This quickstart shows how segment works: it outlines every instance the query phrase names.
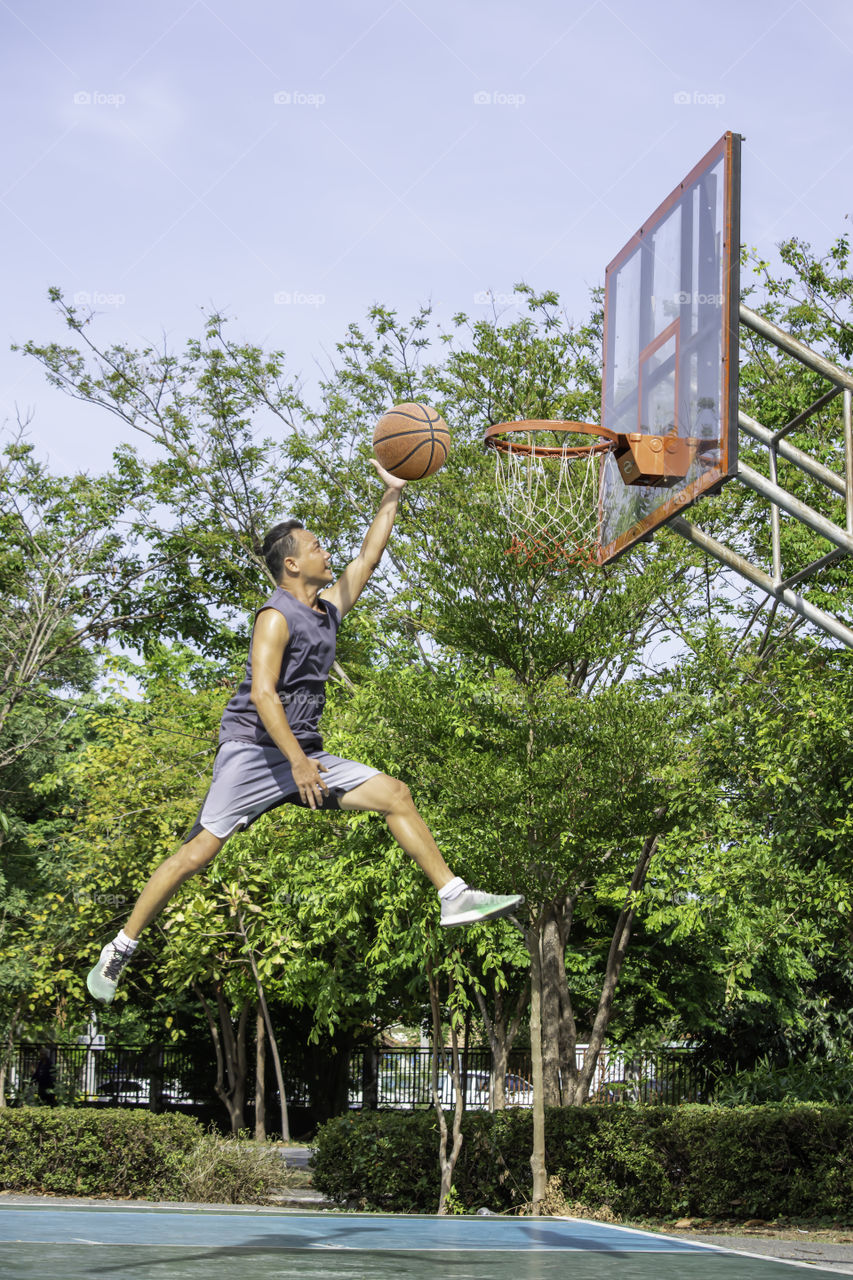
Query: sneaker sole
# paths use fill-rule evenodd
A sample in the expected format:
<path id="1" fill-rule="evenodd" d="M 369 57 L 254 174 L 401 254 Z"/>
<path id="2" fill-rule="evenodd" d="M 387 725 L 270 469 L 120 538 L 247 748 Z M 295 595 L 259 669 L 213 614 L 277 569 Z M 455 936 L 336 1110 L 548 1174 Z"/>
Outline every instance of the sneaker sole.
<path id="1" fill-rule="evenodd" d="M 111 1003 L 115 995 L 114 991 L 106 995 L 102 994 L 93 987 L 93 972 L 87 976 L 86 984 L 89 992 L 93 998 L 102 1003 L 107 1004 Z"/>
<path id="2" fill-rule="evenodd" d="M 510 915 L 523 903 L 523 898 L 519 898 L 518 901 L 512 903 L 507 906 L 484 912 L 469 912 L 446 921 L 440 920 L 441 926 L 446 928 L 500 918 Z"/>

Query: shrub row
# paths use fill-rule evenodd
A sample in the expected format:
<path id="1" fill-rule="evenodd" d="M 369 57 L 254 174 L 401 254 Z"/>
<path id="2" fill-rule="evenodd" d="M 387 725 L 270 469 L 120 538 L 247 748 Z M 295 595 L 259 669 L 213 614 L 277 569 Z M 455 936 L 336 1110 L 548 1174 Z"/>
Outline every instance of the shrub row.
<path id="1" fill-rule="evenodd" d="M 154 1114 L 141 1110 L 26 1107 L 0 1111 L 0 1189 L 22 1192 L 235 1203 L 266 1203 L 286 1180 L 285 1165 L 271 1145 L 225 1139 L 206 1131 L 195 1118 L 178 1114 Z"/>
<path id="2" fill-rule="evenodd" d="M 194 1118 L 178 1114 L 158 1115 L 140 1110 L 126 1111 L 119 1109 L 97 1111 L 66 1107 L 24 1107 L 0 1111 L 0 1188 L 32 1193 L 47 1192 L 64 1195 L 111 1195 L 116 1197 L 175 1198 L 182 1193 L 181 1165 L 204 1131 Z"/>
<path id="3" fill-rule="evenodd" d="M 853 1210 L 853 1108 L 812 1105 L 728 1108 L 647 1106 L 552 1109 L 546 1113 L 547 1171 L 560 1176 L 564 1198 L 595 1210 L 606 1206 L 624 1218 L 691 1216 L 716 1218 L 848 1216 Z M 435 1213 L 439 1181 L 437 1122 L 433 1113 L 353 1113 L 330 1121 L 318 1131 L 312 1165 L 314 1186 L 330 1198 L 366 1210 Z M 522 1205 L 531 1196 L 532 1113 L 516 1109 L 497 1113 L 468 1113 L 463 1121 L 464 1140 L 453 1185 L 466 1212 L 485 1206 L 501 1212 Z"/>

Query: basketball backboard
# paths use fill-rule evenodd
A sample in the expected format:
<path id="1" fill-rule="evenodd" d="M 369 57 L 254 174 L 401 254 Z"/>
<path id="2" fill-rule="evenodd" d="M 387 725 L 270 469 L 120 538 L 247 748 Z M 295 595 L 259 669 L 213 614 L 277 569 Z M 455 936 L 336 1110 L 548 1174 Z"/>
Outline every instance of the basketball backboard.
<path id="1" fill-rule="evenodd" d="M 602 426 L 619 437 L 650 436 L 662 439 L 658 452 L 682 459 L 650 484 L 629 482 L 632 462 L 624 460 L 621 467 L 614 451 L 603 454 L 599 491 L 599 561 L 606 565 L 704 495 L 715 491 L 737 472 L 740 136 L 727 132 L 677 186 L 609 264 L 606 271 Z"/>

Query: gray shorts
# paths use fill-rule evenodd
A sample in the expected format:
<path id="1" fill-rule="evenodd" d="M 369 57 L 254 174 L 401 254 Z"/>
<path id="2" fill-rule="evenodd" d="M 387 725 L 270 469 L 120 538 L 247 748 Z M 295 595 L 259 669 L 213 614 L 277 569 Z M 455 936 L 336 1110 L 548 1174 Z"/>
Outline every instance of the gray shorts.
<path id="1" fill-rule="evenodd" d="M 284 803 L 292 803 L 306 807 L 293 780 L 290 764 L 277 748 L 244 741 L 228 741 L 220 745 L 216 756 L 211 784 L 197 821 L 184 841 L 190 840 L 203 829 L 222 839 L 249 826 L 264 813 Z M 340 758 L 322 750 L 308 752 L 309 756 L 327 767 L 321 776 L 330 793 L 323 796 L 318 808 L 339 808 L 339 797 L 381 772 L 365 765 Z"/>

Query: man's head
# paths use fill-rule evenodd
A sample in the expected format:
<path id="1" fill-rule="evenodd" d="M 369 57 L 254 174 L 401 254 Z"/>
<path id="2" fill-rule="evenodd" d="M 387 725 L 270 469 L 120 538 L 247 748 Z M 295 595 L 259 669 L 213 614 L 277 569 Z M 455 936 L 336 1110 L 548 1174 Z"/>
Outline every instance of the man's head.
<path id="1" fill-rule="evenodd" d="M 331 581 L 331 571 L 329 567 L 329 555 L 322 547 L 318 539 L 297 520 L 288 520 L 275 526 L 266 534 L 262 548 L 262 555 L 272 576 L 278 585 L 286 585 L 289 580 L 302 580 L 319 584 Z"/>

